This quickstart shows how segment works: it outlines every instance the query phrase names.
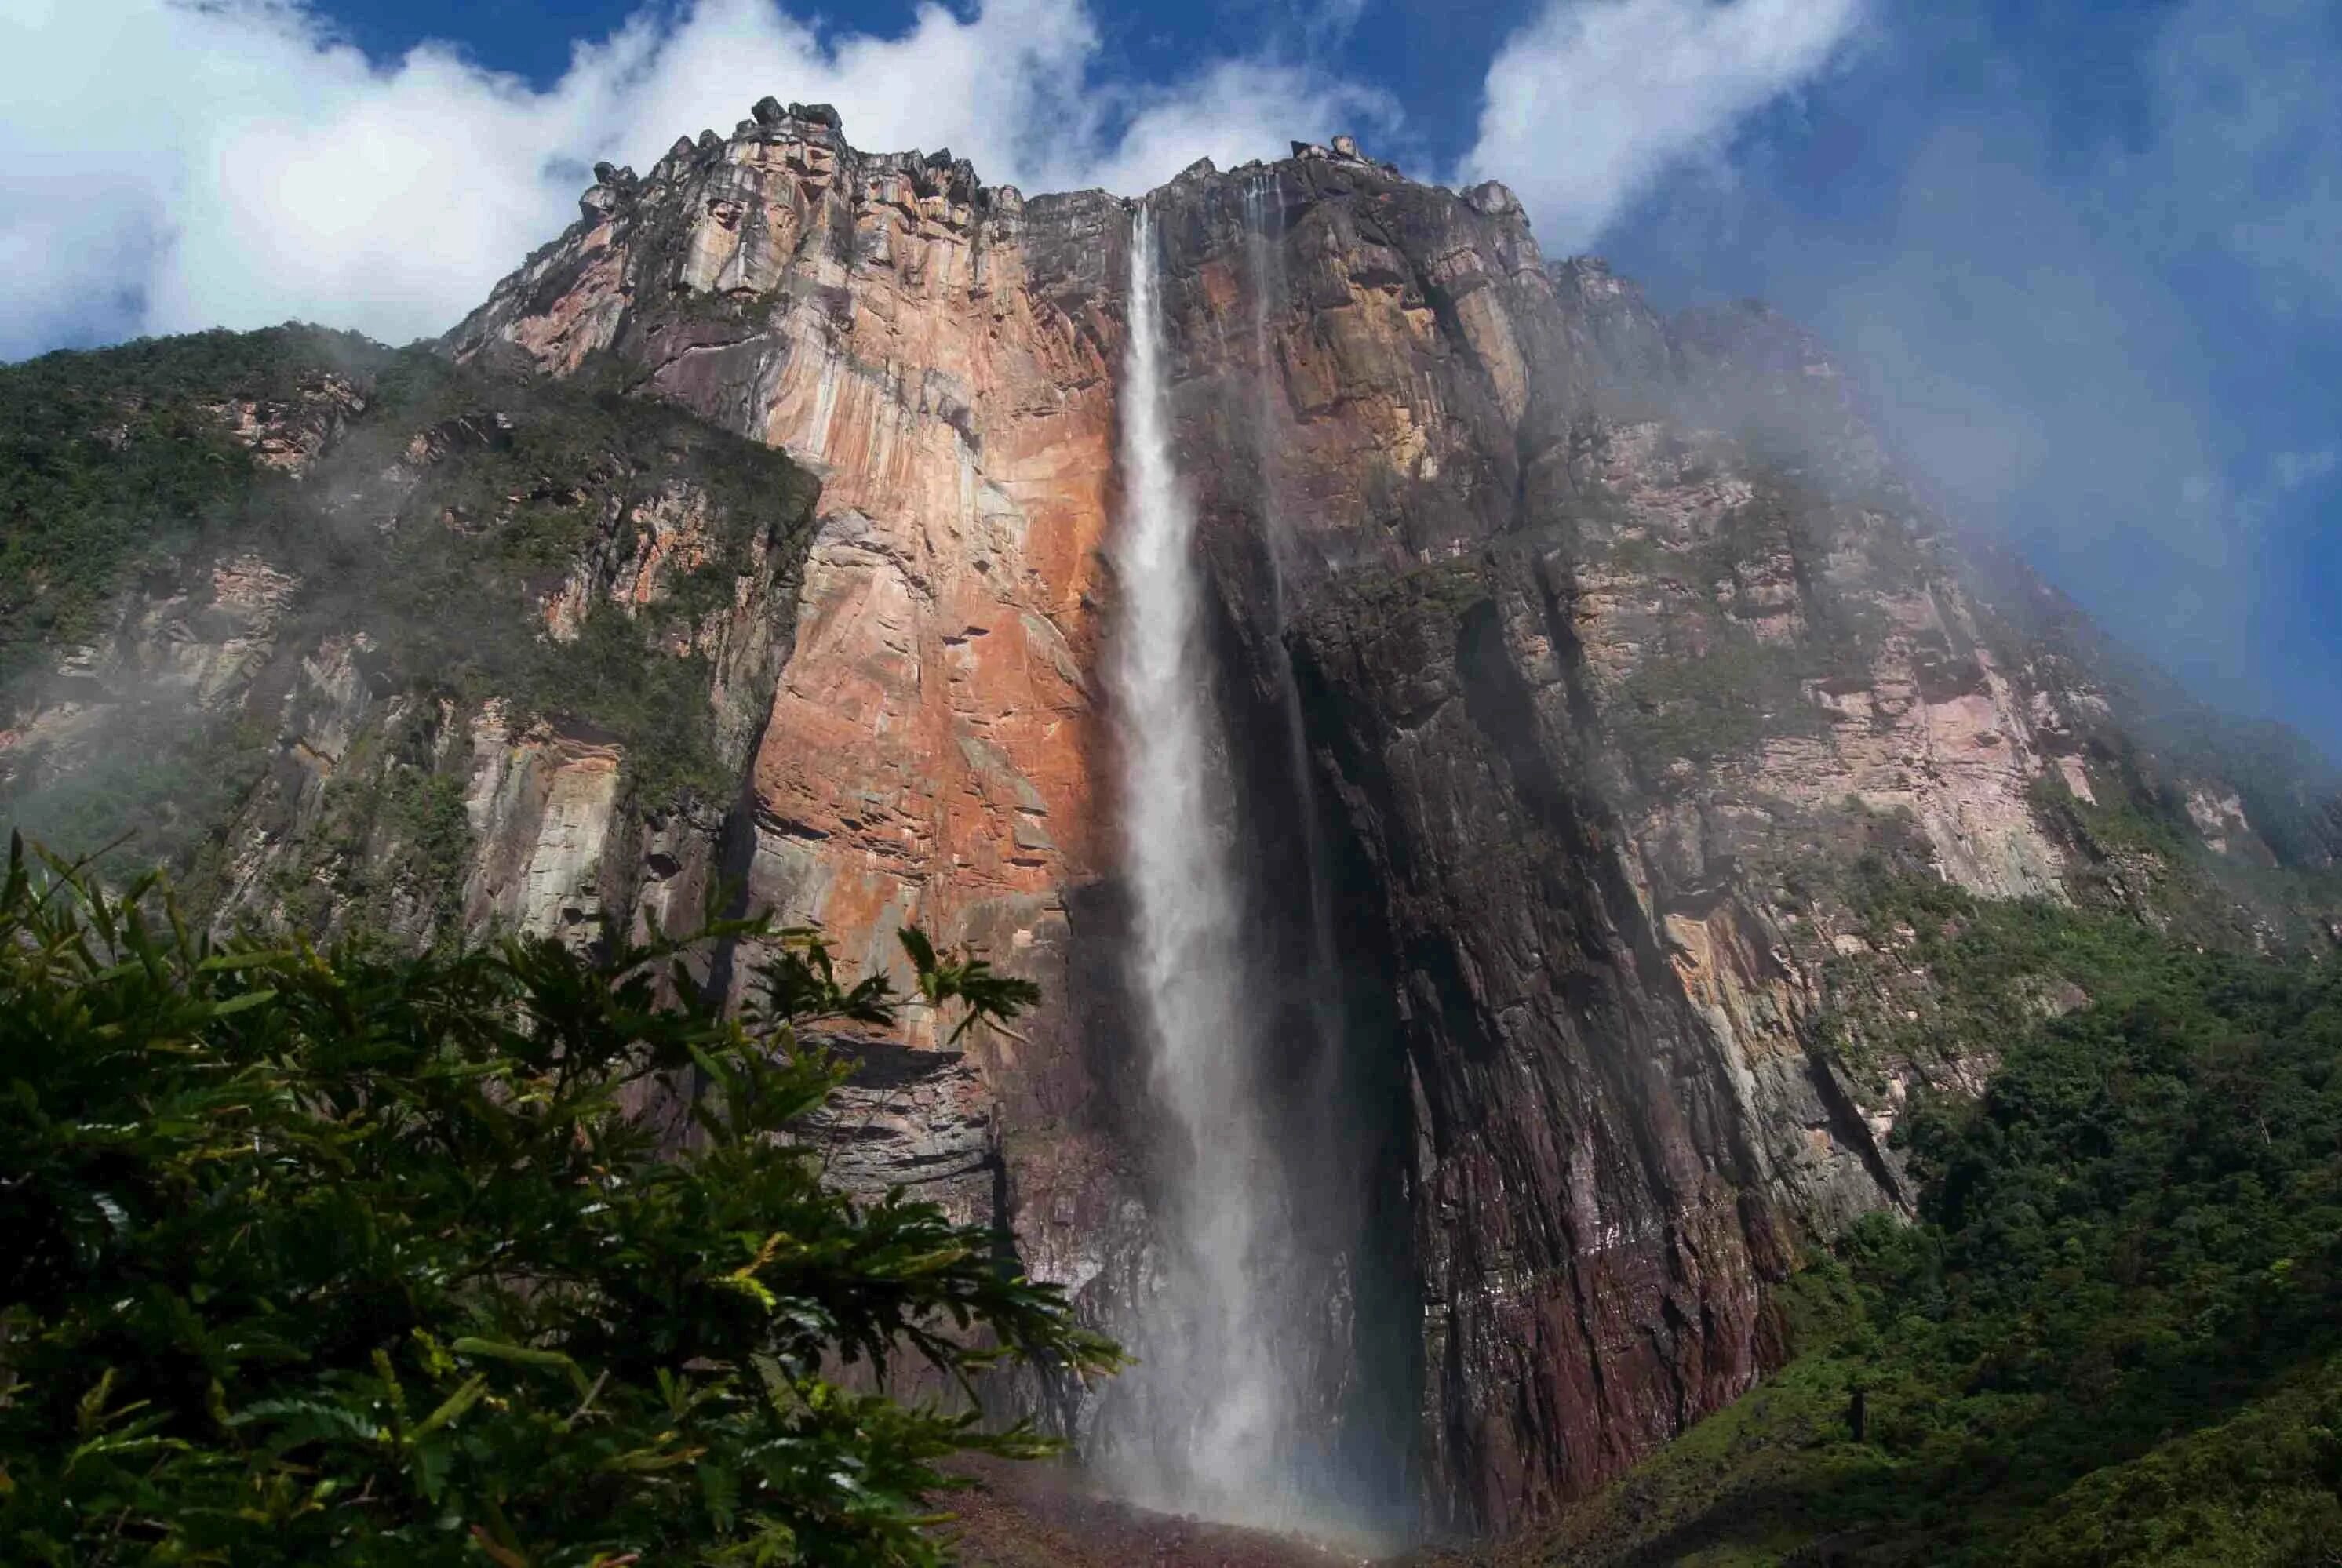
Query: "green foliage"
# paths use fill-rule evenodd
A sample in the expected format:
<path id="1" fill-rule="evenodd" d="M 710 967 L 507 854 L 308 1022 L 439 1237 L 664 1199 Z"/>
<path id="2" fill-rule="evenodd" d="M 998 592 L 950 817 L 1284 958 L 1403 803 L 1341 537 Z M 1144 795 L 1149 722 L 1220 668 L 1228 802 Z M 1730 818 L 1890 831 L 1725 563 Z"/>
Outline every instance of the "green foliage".
<path id="1" fill-rule="evenodd" d="M 13 799 L 0 792 L 0 818 L 32 838 L 88 853 L 116 843 L 130 847 L 142 864 L 186 864 L 253 785 L 273 748 L 274 730 L 262 720 L 234 715 L 190 728 L 183 712 L 162 704 L 132 704 L 115 714 L 105 744 L 89 764 L 50 786 Z"/>
<path id="2" fill-rule="evenodd" d="M 2256 834 L 2285 867 L 2329 865 L 2342 852 L 2342 815 L 2334 805 L 2342 786 L 2342 765 L 2282 723 L 2222 714 L 2188 691 L 2145 653 L 2109 635 L 2070 600 L 2047 591 L 2014 552 L 1972 537 L 1961 563 L 1973 601 L 1985 609 L 2003 647 L 2037 669 L 2058 673 L 2069 689 L 2097 691 L 2108 704 L 2104 724 L 2085 725 L 2089 745 L 2114 754 L 2135 800 L 2148 801 L 2164 792 L 2150 780 L 2221 780 L 2237 791 Z M 2177 825 L 2185 825 L 2169 801 L 2158 813 Z"/>
<path id="3" fill-rule="evenodd" d="M 460 781 L 398 759 L 381 759 L 354 746 L 354 760 L 374 765 L 355 777 L 326 781 L 318 817 L 289 862 L 275 872 L 273 890 L 292 929 L 308 934 L 328 930 L 337 907 L 356 921 L 350 934 L 377 930 L 383 914 L 405 904 L 427 914 L 416 925 L 443 926 L 461 914 L 461 891 L 475 844 Z"/>
<path id="4" fill-rule="evenodd" d="M 782 454 L 708 426 L 679 411 L 605 392 L 489 378 L 416 350 L 395 356 L 375 379 L 374 407 L 335 455 L 333 473 L 369 477 L 403 462 L 415 431 L 434 448 L 410 484 L 384 498 L 387 518 L 367 507 L 318 520 L 307 492 L 257 509 L 253 526 L 271 554 L 314 585 L 301 606 L 302 624 L 316 633 L 362 631 L 375 648 L 376 678 L 390 688 L 475 701 L 501 696 L 516 717 L 539 715 L 619 744 L 634 794 L 646 806 L 728 797 L 738 759 L 719 756 L 708 702 L 714 676 L 703 654 L 674 652 L 701 617 L 730 605 L 733 584 L 763 545 L 788 559 L 807 536 L 816 484 Z M 536 605 L 565 581 L 606 526 L 626 533 L 630 516 L 681 485 L 707 497 L 712 555 L 633 615 L 604 602 L 591 606 L 572 643 L 548 639 Z"/>
<path id="5" fill-rule="evenodd" d="M 2185 800 L 2157 780 L 2135 753 L 2124 750 L 2100 760 L 2097 801 L 2081 799 L 2055 774 L 2045 774 L 2029 787 L 2029 802 L 2037 820 L 2077 853 L 2069 882 L 2077 900 L 2087 905 L 2147 914 L 2170 932 L 2206 944 L 2252 950 L 2278 941 L 2288 946 L 2317 944 L 2342 911 L 2342 878 L 2333 867 L 2313 864 L 2263 863 L 2249 841 L 2237 845 L 2237 854 L 2214 851 L 2189 816 Z"/>
<path id="6" fill-rule="evenodd" d="M 1923 1197 L 1917 1224 L 1874 1215 L 1785 1293 L 1800 1353 L 1778 1376 L 1697 1429 L 1571 1523 L 1543 1561 L 1774 1563 L 1822 1536 L 1843 1563 L 2282 1564 L 2314 1563 L 2342 1533 L 2342 977 L 2313 965 L 2254 960 L 2159 938 L 2134 922 L 2039 904 L 1977 902 L 1951 888 L 1879 876 L 1868 891 L 1869 934 L 1927 975 L 1937 1003 L 1917 1025 L 1947 1054 L 1997 1049 L 2001 1064 L 1981 1099 L 1917 1094 L 1901 1134 Z M 2045 986 L 2077 985 L 2088 1004 L 2046 1016 Z"/>
<path id="7" fill-rule="evenodd" d="M 1650 784 L 1655 784 L 1680 760 L 1703 767 L 1753 750 L 1769 737 L 1823 734 L 1830 721 L 1807 690 L 1812 682 L 1867 666 L 1873 650 L 1857 624 L 1854 604 L 1821 579 L 1804 581 L 1804 563 L 1828 555 L 1838 522 L 1828 503 L 1777 465 L 1758 463 L 1752 499 L 1722 516 L 1713 535 L 1667 545 L 1645 536 L 1621 539 L 1611 549 L 1611 565 L 1667 584 L 1666 610 L 1637 668 L 1621 684 L 1608 707 L 1618 741 Z M 1809 622 L 1786 640 L 1760 636 L 1747 622 L 1768 579 L 1784 567 L 1798 581 L 1797 610 Z"/>
<path id="8" fill-rule="evenodd" d="M 291 326 L 248 334 L 208 332 L 91 353 L 61 352 L 0 371 L 0 693 L 41 662 L 47 649 L 81 641 L 96 630 L 106 601 L 125 574 L 168 560 L 235 511 L 258 478 L 251 456 L 228 437 L 215 406 L 233 399 L 291 399 L 320 368 L 369 365 L 385 352 L 355 335 Z"/>
<path id="9" fill-rule="evenodd" d="M 1857 1277 L 1898 1313 L 1897 1355 L 1960 1397 L 1931 1423 L 1974 1444 L 2015 1432 L 2022 1446 L 2001 1455 L 2019 1486 L 2057 1485 L 2229 1409 L 2295 1359 L 2333 1346 L 2342 1327 L 2342 988 L 2331 975 L 2167 949 L 2156 964 L 2102 976 L 2096 1004 L 2020 1035 L 1980 1103 L 1923 1099 L 1908 1124 L 1910 1159 L 1924 1185 L 1921 1227 L 1907 1230 L 1873 1219 L 1849 1243 Z"/>
<path id="10" fill-rule="evenodd" d="M 1835 1004 L 1827 1024 L 1859 1065 L 1889 1056 L 1927 1061 L 1985 1054 L 2036 1027 L 2062 994 L 2078 1001 L 2157 973 L 2178 949 L 2127 915 L 2082 912 L 2042 899 L 1983 900 L 1933 876 L 1899 872 L 1881 856 L 1857 858 L 1847 886 L 1860 934 L 1872 950 L 1892 955 L 1884 965 L 1868 954 L 1829 962 Z M 1845 983 L 1856 978 L 1881 987 L 1871 993 Z"/>
<path id="11" fill-rule="evenodd" d="M 614 734 L 624 747 L 633 788 L 645 803 L 668 804 L 687 792 L 704 801 L 724 802 L 738 781 L 716 751 L 710 699 L 713 674 L 702 655 L 654 655 L 646 652 L 644 626 L 612 604 L 597 604 L 582 621 L 575 642 L 533 642 L 499 683 L 520 710 L 554 714 Z"/>
<path id="12" fill-rule="evenodd" d="M 2103 853 L 2137 851 L 2176 859 L 2187 854 L 2196 836 L 2180 804 L 2147 792 L 2145 785 L 2111 802 L 2092 803 L 2075 794 L 2060 775 L 2045 771 L 2028 785 L 2028 803 L 2038 816 L 2059 823 L 2078 833 Z"/>
<path id="13" fill-rule="evenodd" d="M 842 1073 L 797 1032 L 816 1021 L 888 1022 L 893 997 L 883 979 L 841 984 L 814 934 L 730 922 L 693 940 L 775 944 L 760 1001 L 729 1020 L 699 1001 L 684 943 L 659 939 L 592 963 L 553 943 L 520 940 L 415 957 L 209 941 L 188 932 L 152 882 L 114 897 L 77 876 L 28 867 L 19 844 L 0 893 L 0 1557 L 15 1563 L 455 1564 L 936 1563 L 928 1494 L 947 1484 L 936 1463 L 956 1452 L 1037 1453 L 1035 1434 L 856 1389 L 837 1371 L 921 1357 L 962 1384 L 1003 1358 L 1080 1375 L 1112 1368 L 1114 1350 L 1075 1325 L 1062 1294 L 1002 1268 L 991 1236 L 897 1193 L 864 1205 L 823 1187 L 816 1153 L 776 1136 L 823 1101 Z M 1001 1020 L 1032 994 L 906 938 L 928 998 Z M 676 1087 L 696 1074 L 706 1091 L 678 1107 Z"/>
<path id="14" fill-rule="evenodd" d="M 401 772 L 389 791 L 386 805 L 392 829 L 398 838 L 407 871 L 423 890 L 444 908 L 453 905 L 459 893 L 473 847 L 473 837 L 461 783 L 447 774 L 425 773 L 418 769 Z"/>

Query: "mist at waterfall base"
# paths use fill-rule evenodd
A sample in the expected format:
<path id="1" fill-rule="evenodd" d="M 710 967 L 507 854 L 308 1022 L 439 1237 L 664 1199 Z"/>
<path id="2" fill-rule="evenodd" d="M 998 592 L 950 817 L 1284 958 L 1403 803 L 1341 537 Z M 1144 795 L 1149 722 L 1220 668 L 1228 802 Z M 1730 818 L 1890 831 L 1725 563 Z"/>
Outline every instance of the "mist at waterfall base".
<path id="1" fill-rule="evenodd" d="M 1266 1528 L 1356 1537 L 1402 1531 L 1406 1502 L 1395 1468 L 1363 1476 L 1337 1408 L 1355 1386 L 1353 1252 L 1361 1208 L 1334 1114 L 1341 1013 L 1324 848 L 1317 839 L 1299 698 L 1281 647 L 1287 537 L 1276 513 L 1273 476 L 1261 474 L 1259 525 L 1269 563 L 1281 762 L 1294 813 L 1308 833 L 1306 960 L 1273 974 L 1256 892 L 1245 884 L 1246 830 L 1227 715 L 1216 697 L 1207 584 L 1199 554 L 1196 503 L 1178 469 L 1173 433 L 1160 238 L 1151 213 L 1134 214 L 1128 284 L 1129 338 L 1119 398 L 1123 504 L 1111 550 L 1118 601 L 1106 669 L 1120 755 L 1120 850 L 1131 914 L 1126 974 L 1145 1093 L 1154 1244 L 1145 1263 L 1129 1346 L 1138 1361 L 1106 1393 L 1089 1449 L 1103 1475 L 1125 1496 L 1147 1506 Z M 1261 203 L 1247 190 L 1256 370 L 1266 363 L 1270 271 Z M 1253 388 L 1264 427 L 1273 419 L 1265 376 Z"/>

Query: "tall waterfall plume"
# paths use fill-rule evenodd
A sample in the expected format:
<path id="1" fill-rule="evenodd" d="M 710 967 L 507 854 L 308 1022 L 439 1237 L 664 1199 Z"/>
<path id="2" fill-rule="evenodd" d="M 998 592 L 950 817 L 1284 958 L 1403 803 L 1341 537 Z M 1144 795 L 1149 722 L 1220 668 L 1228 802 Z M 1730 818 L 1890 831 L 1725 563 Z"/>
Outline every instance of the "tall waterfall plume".
<path id="1" fill-rule="evenodd" d="M 1295 1398 L 1278 1342 L 1277 1273 L 1295 1249 L 1283 1167 L 1264 1134 L 1258 1072 L 1259 1021 L 1247 1007 L 1240 889 L 1232 855 L 1229 784 L 1218 763 L 1192 505 L 1175 466 L 1166 403 L 1156 235 L 1144 205 L 1135 216 L 1130 261 L 1129 342 L 1121 405 L 1125 510 L 1114 551 L 1121 609 L 1108 670 L 1121 745 L 1124 850 L 1134 904 L 1132 974 L 1161 1146 L 1157 1201 L 1163 1245 L 1123 1409 L 1104 1437 L 1124 1486 L 1139 1500 L 1255 1523 L 1296 1523 L 1300 1514 L 1293 1477 Z"/>

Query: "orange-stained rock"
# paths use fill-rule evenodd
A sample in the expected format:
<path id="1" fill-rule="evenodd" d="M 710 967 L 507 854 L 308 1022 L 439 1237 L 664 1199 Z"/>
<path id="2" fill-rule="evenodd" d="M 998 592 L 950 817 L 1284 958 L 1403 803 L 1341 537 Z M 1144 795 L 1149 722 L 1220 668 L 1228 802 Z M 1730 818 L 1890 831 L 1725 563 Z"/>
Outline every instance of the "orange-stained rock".
<path id="1" fill-rule="evenodd" d="M 968 1042 L 1007 1110 L 1002 1137 L 1057 1152 L 1020 1164 L 1032 1249 L 1074 1283 L 1097 1273 L 1096 1208 L 1114 1205 L 1116 1153 L 1101 1145 L 1072 1013 L 1067 894 L 1104 871 L 1096 778 L 1101 735 L 1091 687 L 1114 457 L 1113 370 L 1119 337 L 1106 280 L 1119 277 L 1120 205 L 1100 195 L 1025 204 L 1013 190 L 982 190 L 966 166 L 856 154 L 823 124 L 786 119 L 661 162 L 637 187 L 600 186 L 586 221 L 504 285 L 449 340 L 458 358 L 519 349 L 555 374 L 614 354 L 640 387 L 786 451 L 823 480 L 819 526 L 804 570 L 793 645 L 755 754 L 748 895 L 791 923 L 817 923 L 849 964 L 902 974 L 896 928 L 917 922 L 944 942 L 976 942 L 1001 967 L 1041 980 L 1052 1004 L 1016 1041 L 995 1034 Z M 679 520 L 641 548 L 689 552 L 688 524 Z M 555 633 L 574 620 L 582 581 L 547 608 Z M 1053 1172 L 1080 1190 L 1058 1201 Z"/>
<path id="2" fill-rule="evenodd" d="M 1802 1248 L 1912 1194 L 1891 1134 L 1918 1092 L 1976 1094 L 1998 1047 L 1927 1028 L 1936 981 L 1861 892 L 1878 866 L 1994 897 L 2070 898 L 2247 947 L 2342 941 L 2334 910 L 2261 902 L 2231 870 L 2342 858 L 2342 805 L 2279 732 L 2204 724 L 2025 569 L 1962 534 L 1896 473 L 1848 375 L 1807 335 L 1753 305 L 1662 317 L 1598 260 L 1545 261 L 1510 192 L 1427 187 L 1336 140 L 1224 175 L 1201 162 L 1146 199 L 1158 256 L 1169 430 L 1198 524 L 1205 630 L 1194 675 L 1217 725 L 1207 769 L 1244 924 L 1225 960 L 1263 1167 L 1264 1281 L 1315 1472 L 1345 1479 L 1325 1508 L 1370 1525 L 1504 1526 L 1587 1492 L 1750 1386 L 1783 1347 L 1765 1296 Z M 1146 1057 L 1122 994 L 1126 934 L 1105 682 L 1131 205 L 1097 192 L 1027 199 L 943 155 L 856 153 L 826 114 L 766 102 L 734 137 L 680 144 L 645 176 L 603 170 L 580 216 L 442 345 L 465 369 L 297 331 L 271 337 L 268 376 L 167 391 L 203 434 L 244 444 L 236 507 L 156 549 L 6 694 L 0 795 L 48 808 L 142 789 L 205 918 L 421 942 L 504 927 L 585 943 L 689 929 L 734 894 L 826 929 L 856 969 L 892 968 L 908 920 L 1044 985 L 1035 1014 L 954 1041 L 915 1004 L 904 1042 L 841 1039 L 861 1073 L 815 1126 L 833 1177 L 871 1193 L 899 1183 L 1013 1236 L 1018 1260 L 1146 1355 L 1176 1268 Z M 1091 1395 L 1032 1378 L 993 1389 L 1090 1437 L 1176 1425 L 1182 1393 L 1136 1376 Z M 681 981 L 740 997 L 759 955 L 715 943 Z M 2022 996 L 2048 1015 L 2087 1000 L 2047 976 Z M 135 387 L 85 434 L 124 448 Z M 643 1085 L 640 1104 L 671 1116 L 673 1085 Z"/>

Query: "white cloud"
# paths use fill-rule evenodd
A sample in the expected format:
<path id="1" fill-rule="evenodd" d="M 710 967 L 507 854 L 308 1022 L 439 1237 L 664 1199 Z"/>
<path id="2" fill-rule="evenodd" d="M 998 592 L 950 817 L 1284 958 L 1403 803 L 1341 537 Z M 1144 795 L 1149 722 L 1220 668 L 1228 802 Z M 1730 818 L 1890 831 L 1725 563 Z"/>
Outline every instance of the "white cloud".
<path id="1" fill-rule="evenodd" d="M 1125 193 L 1146 190 L 1168 179 L 1200 157 L 1211 157 L 1223 169 L 1253 158 L 1286 157 L 1293 139 L 1323 141 L 1342 131 L 1358 135 L 1372 155 L 1390 155 L 1384 140 L 1398 134 L 1401 112 L 1388 95 L 1295 65 L 1250 61 L 1222 62 L 1176 90 L 1126 95 L 1120 145 L 1101 157 L 1094 155 L 1053 171 L 1049 189 L 1092 184 Z"/>
<path id="2" fill-rule="evenodd" d="M 1523 197 L 1551 254 L 1584 248 L 1656 177 L 1676 163 L 1718 150 L 1745 119 L 1823 71 L 1861 25 L 1866 0 L 1550 0 L 1536 20 L 1507 41 L 1489 67 L 1476 144 L 1463 162 L 1465 178 L 1501 178 Z"/>
<path id="3" fill-rule="evenodd" d="M 442 330 L 484 296 L 494 281 L 569 222 L 593 162 L 605 157 L 646 168 L 677 135 L 730 128 L 762 95 L 836 104 L 856 145 L 876 150 L 949 145 L 990 180 L 1038 189 L 1092 184 L 1136 193 L 1206 153 L 1226 162 L 1281 153 L 1286 137 L 1395 125 L 1391 105 L 1309 65 L 1207 61 L 1179 88 L 1138 92 L 1096 81 L 1096 30 L 1082 0 L 986 0 L 966 16 L 929 4 L 896 35 L 822 33 L 771 0 L 699 0 L 679 14 L 647 8 L 606 38 L 578 43 L 566 73 L 542 92 L 436 45 L 378 65 L 341 42 L 302 0 L 113 0 L 92 4 L 0 0 L 0 262 L 11 281 L 0 299 L 0 358 L 68 342 L 302 318 L 355 326 L 394 342 Z"/>
<path id="4" fill-rule="evenodd" d="M 1224 165 L 1282 154 L 1288 139 L 1357 131 L 1377 153 L 1407 153 L 1396 104 L 1326 69 L 1310 41 L 1337 35 L 1355 20 L 1357 0 L 1324 0 L 1305 17 L 1302 44 L 1270 38 L 1259 57 L 1205 61 L 1172 87 L 1103 80 L 1096 28 L 1085 0 L 984 0 L 964 14 L 930 3 L 890 36 L 816 29 L 808 0 L 693 0 L 680 11 L 650 5 L 611 35 L 575 44 L 568 70 L 543 90 L 436 45 L 378 64 L 341 41 L 305 0 L 0 0 L 0 358 L 65 343 L 305 317 L 400 340 L 444 330 L 524 255 L 569 223 L 592 164 L 602 157 L 646 168 L 676 135 L 729 127 L 763 95 L 836 104 L 859 147 L 950 146 L 990 180 L 1040 190 L 1095 185 L 1134 195 L 1206 155 Z M 1558 0 L 1494 61 L 1474 168 L 1510 179 L 1564 246 L 1581 243 L 1660 170 L 1725 136 L 1738 119 L 1823 67 L 1865 0 Z"/>

